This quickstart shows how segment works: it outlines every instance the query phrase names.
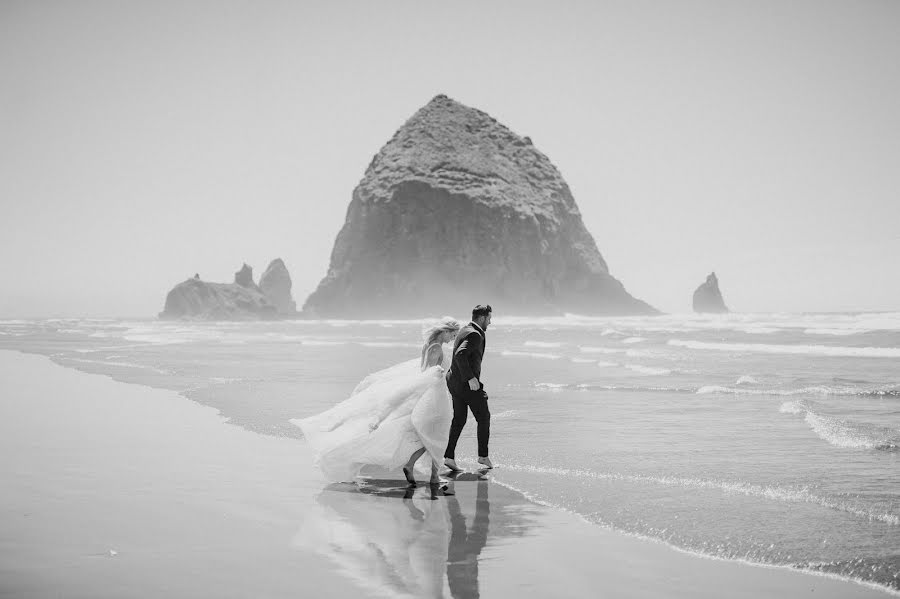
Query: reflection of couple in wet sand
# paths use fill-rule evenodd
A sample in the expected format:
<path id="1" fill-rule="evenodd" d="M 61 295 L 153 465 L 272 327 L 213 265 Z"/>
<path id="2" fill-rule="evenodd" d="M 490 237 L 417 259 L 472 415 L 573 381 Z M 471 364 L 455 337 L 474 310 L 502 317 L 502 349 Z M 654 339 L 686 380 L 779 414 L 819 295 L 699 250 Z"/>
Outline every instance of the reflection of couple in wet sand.
<path id="1" fill-rule="evenodd" d="M 439 501 L 436 486 L 422 488 L 397 486 L 395 481 L 372 480 L 360 486 L 339 483 L 328 486 L 319 497 L 315 512 L 308 514 L 293 544 L 325 556 L 334 562 L 343 574 L 373 593 L 390 597 L 444 597 L 448 588 L 450 596 L 457 598 L 479 597 L 478 558 L 487 542 L 490 526 L 489 481 L 475 473 L 451 474 L 459 479 L 459 495 L 447 497 Z M 515 510 L 503 518 L 492 536 L 520 534 L 523 524 L 521 511 Z M 500 487 L 494 487 L 497 492 L 513 496 L 512 492 Z M 500 497 L 500 501 L 509 502 L 510 498 Z"/>
<path id="2" fill-rule="evenodd" d="M 489 469 L 493 467 L 488 455 L 490 420 L 487 395 L 481 382 L 481 363 L 485 348 L 486 331 L 491 321 L 491 307 L 478 305 L 473 309 L 471 322 L 461 327 L 456 320 L 446 317 L 424 331 L 424 341 L 420 357 L 371 374 L 361 381 L 347 399 L 321 414 L 292 422 L 301 428 L 316 457 L 316 462 L 328 479 L 335 482 L 351 482 L 366 468 L 401 469 L 410 485 L 415 485 L 414 466 L 424 454 L 428 454 L 430 466 L 430 483 L 439 484 L 438 469 L 441 462 L 453 472 L 460 470 L 455 461 L 456 445 L 470 409 L 477 420 L 478 454 L 479 469 Z M 445 484 L 445 493 L 452 493 L 453 485 Z"/>
<path id="3" fill-rule="evenodd" d="M 486 472 L 493 467 L 488 455 L 490 417 L 488 398 L 480 377 L 487 330 L 491 320 L 491 306 L 478 306 L 473 309 L 471 322 L 463 326 L 449 316 L 424 329 L 421 356 L 374 373 L 362 380 L 347 399 L 321 414 L 293 422 L 301 428 L 316 457 L 316 463 L 332 484 L 320 494 L 315 513 L 308 514 L 295 543 L 330 558 L 351 578 L 364 587 L 388 596 L 440 597 L 445 595 L 445 584 L 453 598 L 479 596 L 478 557 L 488 541 L 490 512 Z M 478 472 L 462 473 L 455 460 L 455 449 L 470 409 L 477 420 Z M 503 519 L 496 535 L 519 535 L 524 528 L 521 511 Z M 417 489 L 414 468 L 421 457 L 427 454 L 431 485 Z M 402 470 L 407 484 L 370 477 L 375 472 Z M 514 501 L 512 492 L 497 486 L 494 493 L 507 493 L 506 504 Z M 437 476 L 441 462 L 449 469 L 446 481 Z M 370 476 L 358 481 L 359 474 Z M 464 508 L 474 502 L 473 510 Z"/>

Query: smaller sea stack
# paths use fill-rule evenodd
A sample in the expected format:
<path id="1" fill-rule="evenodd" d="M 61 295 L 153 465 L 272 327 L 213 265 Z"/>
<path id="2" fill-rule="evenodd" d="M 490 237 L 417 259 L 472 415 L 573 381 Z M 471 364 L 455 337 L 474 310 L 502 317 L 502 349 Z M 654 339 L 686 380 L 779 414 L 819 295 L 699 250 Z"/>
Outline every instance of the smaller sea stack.
<path id="1" fill-rule="evenodd" d="M 202 281 L 198 274 L 178 284 L 167 294 L 164 309 L 158 316 L 162 319 L 239 320 L 263 320 L 296 317 L 296 307 L 291 295 L 291 280 L 282 259 L 275 259 L 268 267 L 258 285 L 254 282 L 252 268 L 245 263 L 235 274 L 234 283 L 215 283 Z"/>
<path id="2" fill-rule="evenodd" d="M 725 304 L 719 288 L 718 280 L 714 271 L 706 277 L 706 281 L 697 288 L 693 295 L 693 310 L 698 313 L 728 313 L 729 311 Z"/>

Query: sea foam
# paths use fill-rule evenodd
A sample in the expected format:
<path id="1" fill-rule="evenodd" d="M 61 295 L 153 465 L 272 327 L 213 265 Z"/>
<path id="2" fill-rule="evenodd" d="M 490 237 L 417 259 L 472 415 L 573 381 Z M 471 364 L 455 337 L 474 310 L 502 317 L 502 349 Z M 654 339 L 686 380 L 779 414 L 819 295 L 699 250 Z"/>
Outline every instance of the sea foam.
<path id="1" fill-rule="evenodd" d="M 534 386 L 535 388 L 557 392 L 569 387 L 569 385 L 564 383 L 535 383 Z"/>
<path id="2" fill-rule="evenodd" d="M 511 463 L 504 460 L 501 464 L 503 471 L 525 472 L 523 473 L 561 476 L 570 479 L 590 479 L 650 484 L 681 488 L 717 491 L 728 494 L 736 494 L 774 501 L 793 503 L 811 503 L 825 508 L 843 512 L 865 519 L 895 526 L 900 525 L 900 515 L 890 511 L 883 512 L 864 506 L 853 505 L 853 503 L 815 494 L 805 487 L 795 488 L 733 481 L 662 475 L 658 476 L 620 473 L 616 472 L 599 472 L 587 469 L 560 468 Z"/>
<path id="3" fill-rule="evenodd" d="M 779 412 L 783 413 L 799 415 L 804 414 L 809 407 L 805 402 L 792 400 L 783 402 L 779 408 Z"/>
<path id="4" fill-rule="evenodd" d="M 869 331 L 865 329 L 860 329 L 848 328 L 844 329 L 840 328 L 806 328 L 803 332 L 808 335 L 822 335 L 845 336 L 867 333 Z"/>
<path id="5" fill-rule="evenodd" d="M 706 342 L 671 339 L 667 343 L 672 346 L 683 347 L 692 349 L 741 352 L 781 354 L 815 355 L 837 357 L 878 357 L 893 358 L 900 357 L 900 348 L 892 347 L 851 347 L 816 345 L 792 345 Z"/>
<path id="6" fill-rule="evenodd" d="M 817 436 L 835 446 L 845 448 L 891 450 L 900 449 L 900 431 L 885 427 L 839 419 L 834 417 L 817 414 L 811 410 L 807 410 L 805 417 L 806 422 Z"/>
<path id="7" fill-rule="evenodd" d="M 716 393 L 720 394 L 743 395 L 774 396 L 798 396 L 807 395 L 830 396 L 865 397 L 900 397 L 900 387 L 894 385 L 878 387 L 828 386 L 823 385 L 803 387 L 788 389 L 765 389 L 741 387 L 731 387 L 719 385 L 706 385 L 698 388 L 694 393 L 701 394 L 711 394 Z"/>
<path id="8" fill-rule="evenodd" d="M 781 404 L 778 410 L 782 413 L 804 416 L 804 420 L 813 432 L 821 439 L 836 447 L 855 449 L 872 449 L 892 451 L 900 448 L 900 430 L 838 418 L 815 411 L 816 403 L 801 400 L 799 401 L 787 401 Z"/>
<path id="9" fill-rule="evenodd" d="M 524 357 L 555 360 L 559 359 L 563 356 L 557 354 L 536 352 L 526 352 L 506 350 L 500 352 L 502 356 L 511 357 Z"/>
<path id="10" fill-rule="evenodd" d="M 669 374 L 673 371 L 669 370 L 671 369 L 650 367 L 636 364 L 625 364 L 625 367 L 635 372 L 646 375 L 656 376 Z"/>
<path id="11" fill-rule="evenodd" d="M 584 346 L 580 346 L 579 349 L 582 353 L 593 353 L 610 354 L 623 353 L 627 350 L 622 349 L 610 348 L 606 347 Z"/>
<path id="12" fill-rule="evenodd" d="M 564 344 L 560 342 L 547 342 L 527 340 L 522 344 L 526 347 L 551 348 L 558 348 Z"/>

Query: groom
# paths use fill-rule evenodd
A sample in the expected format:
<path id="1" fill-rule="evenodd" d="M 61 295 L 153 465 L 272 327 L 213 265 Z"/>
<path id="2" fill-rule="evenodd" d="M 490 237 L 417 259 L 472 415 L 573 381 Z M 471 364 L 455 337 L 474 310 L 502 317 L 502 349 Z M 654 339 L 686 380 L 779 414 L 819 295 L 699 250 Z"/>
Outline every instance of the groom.
<path id="1" fill-rule="evenodd" d="M 478 462 L 485 468 L 489 469 L 493 467 L 488 455 L 488 446 L 490 426 L 490 414 L 488 406 L 488 397 L 480 380 L 481 374 L 481 364 L 485 348 L 485 333 L 491 321 L 491 305 L 477 305 L 472 312 L 472 321 L 459 331 L 455 340 L 451 367 L 446 376 L 447 383 L 452 399 L 454 416 L 452 420 L 448 444 L 445 453 L 445 465 L 452 470 L 456 471 L 460 470 L 455 461 L 455 448 L 460 435 L 466 423 L 468 410 L 471 410 L 477 422 Z"/>

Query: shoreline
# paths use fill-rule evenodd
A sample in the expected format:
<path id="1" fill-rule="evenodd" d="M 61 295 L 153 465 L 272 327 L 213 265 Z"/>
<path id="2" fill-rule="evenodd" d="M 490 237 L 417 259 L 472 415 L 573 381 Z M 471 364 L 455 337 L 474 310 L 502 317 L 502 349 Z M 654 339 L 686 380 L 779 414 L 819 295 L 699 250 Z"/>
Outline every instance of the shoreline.
<path id="1" fill-rule="evenodd" d="M 812 590 L 834 598 L 880 596 L 897 593 L 870 583 L 790 567 L 719 558 L 686 551 L 660 541 L 598 526 L 571 512 L 541 503 L 503 483 L 462 478 L 457 484 L 457 497 L 432 497 L 424 484 L 409 497 L 401 480 L 374 481 L 359 488 L 332 488 L 314 469 L 305 441 L 258 434 L 228 423 L 217 411 L 172 391 L 122 382 L 60 365 L 47 355 L 0 350 L 4 415 L 0 424 L 0 447 L 11 460 L 0 471 L 10 489 L 0 501 L 7 541 L 0 545 L 0 594 L 39 596 L 61 587 L 74 596 L 144 596 L 161 592 L 177 596 L 216 593 L 231 597 L 242 585 L 254 593 L 285 596 L 306 590 L 335 597 L 411 592 L 367 570 L 363 553 L 356 562 L 347 558 L 353 548 L 379 546 L 388 572 L 405 572 L 431 595 L 472 596 L 476 593 L 586 596 L 602 590 L 635 596 L 720 596 L 724 584 L 732 596 L 789 596 Z M 175 579 L 176 590 L 154 579 L 161 570 Z M 54 524 L 35 523 L 34 512 L 40 512 Z M 208 569 L 200 581 L 191 577 L 201 565 Z M 347 551 L 328 554 L 329 541 Z M 113 588 L 97 588 L 110 580 Z"/>
<path id="2" fill-rule="evenodd" d="M 528 501 L 551 510 L 561 511 L 576 518 L 588 526 L 596 527 L 609 532 L 638 540 L 642 542 L 661 546 L 680 554 L 713 562 L 718 562 L 771 570 L 792 572 L 814 577 L 820 577 L 843 583 L 848 583 L 862 586 L 887 595 L 900 597 L 900 592 L 867 580 L 851 578 L 839 574 L 796 567 L 785 564 L 776 564 L 747 560 L 749 559 L 722 557 L 695 551 L 670 544 L 661 539 L 654 537 L 617 529 L 609 525 L 592 522 L 579 513 L 537 498 L 530 493 L 522 490 L 510 484 L 499 481 L 494 482 L 522 495 Z"/>

